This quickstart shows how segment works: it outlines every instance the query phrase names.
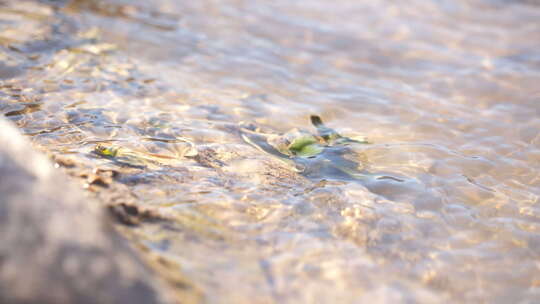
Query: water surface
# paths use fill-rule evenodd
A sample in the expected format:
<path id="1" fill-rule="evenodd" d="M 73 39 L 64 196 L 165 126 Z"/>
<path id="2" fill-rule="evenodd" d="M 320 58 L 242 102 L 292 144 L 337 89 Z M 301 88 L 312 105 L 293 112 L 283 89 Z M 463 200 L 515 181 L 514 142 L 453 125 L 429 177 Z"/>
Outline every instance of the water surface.
<path id="1" fill-rule="evenodd" d="M 164 222 L 146 223 L 131 229 L 132 240 L 175 265 L 171 271 L 182 271 L 202 292 L 207 303 L 484 303 L 534 303 L 540 296 L 540 55 L 540 7 L 535 1 L 386 1 L 320 0 L 298 1 L 123 1 L 74 1 L 61 9 L 42 2 L 10 1 L 0 5 L 0 111 L 17 124 L 38 146 L 56 155 L 73 157 L 89 166 L 125 170 L 118 182 L 126 186 L 134 203 L 155 208 L 170 219 Z M 367 172 L 400 178 L 354 181 L 339 177 L 302 175 L 283 162 L 248 145 L 240 136 L 242 126 L 250 125 L 264 133 L 279 134 L 298 127 L 313 132 L 308 120 L 315 113 L 343 135 L 366 135 L 371 144 L 354 146 L 358 164 Z M 110 143 L 140 152 L 157 154 L 173 160 L 128 168 L 92 153 L 96 143 Z M 190 142 L 196 147 L 198 157 L 189 156 Z"/>

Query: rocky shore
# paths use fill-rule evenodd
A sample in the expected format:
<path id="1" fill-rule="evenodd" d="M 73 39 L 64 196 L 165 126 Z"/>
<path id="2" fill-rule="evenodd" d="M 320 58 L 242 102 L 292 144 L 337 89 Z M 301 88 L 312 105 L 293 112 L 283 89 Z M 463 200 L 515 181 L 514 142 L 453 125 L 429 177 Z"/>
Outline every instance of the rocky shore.
<path id="1" fill-rule="evenodd" d="M 153 274 L 126 242 L 112 227 L 110 220 L 99 203 L 88 198 L 60 172 L 56 170 L 47 158 L 34 151 L 29 143 L 8 121 L 0 118 L 0 297 L 0 303 L 169 303 L 174 302 Z"/>

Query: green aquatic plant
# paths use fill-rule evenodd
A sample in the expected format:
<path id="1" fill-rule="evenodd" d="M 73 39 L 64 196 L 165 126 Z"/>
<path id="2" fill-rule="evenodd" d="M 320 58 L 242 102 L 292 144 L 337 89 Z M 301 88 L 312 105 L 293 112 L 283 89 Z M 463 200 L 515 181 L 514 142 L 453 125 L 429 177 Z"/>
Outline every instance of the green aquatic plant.
<path id="1" fill-rule="evenodd" d="M 300 137 L 293 140 L 288 147 L 288 150 L 293 154 L 302 157 L 312 157 L 317 155 L 323 152 L 324 147 L 320 145 L 318 140 L 312 135 Z"/>
<path id="2" fill-rule="evenodd" d="M 113 157 L 113 158 L 117 156 L 119 148 L 110 146 L 108 147 L 101 144 L 99 144 L 94 148 L 94 152 L 99 155 L 101 156 L 108 157 Z"/>
<path id="3" fill-rule="evenodd" d="M 115 145 L 102 144 L 98 144 L 93 148 L 93 153 L 110 160 L 119 165 L 140 168 L 158 168 L 167 165 L 179 165 L 181 156 L 177 156 L 165 155 L 134 150 L 129 148 Z"/>
<path id="4" fill-rule="evenodd" d="M 335 176 L 358 178 L 361 174 L 358 169 L 363 166 L 361 159 L 349 146 L 355 144 L 365 144 L 369 143 L 363 138 L 359 139 L 351 138 L 341 135 L 335 130 L 326 126 L 320 117 L 314 115 L 310 117 L 313 126 L 318 130 L 316 134 L 301 130 L 295 129 L 280 135 L 259 133 L 251 130 L 244 129 L 242 133 L 242 137 L 247 143 L 261 151 L 276 157 L 288 165 L 295 170 L 310 175 Z"/>
<path id="5" fill-rule="evenodd" d="M 114 145 L 98 144 L 94 147 L 93 153 L 97 155 L 108 159 L 119 165 L 124 166 L 139 168 L 143 168 L 147 167 L 150 163 L 147 157 L 143 154 L 129 149 Z"/>

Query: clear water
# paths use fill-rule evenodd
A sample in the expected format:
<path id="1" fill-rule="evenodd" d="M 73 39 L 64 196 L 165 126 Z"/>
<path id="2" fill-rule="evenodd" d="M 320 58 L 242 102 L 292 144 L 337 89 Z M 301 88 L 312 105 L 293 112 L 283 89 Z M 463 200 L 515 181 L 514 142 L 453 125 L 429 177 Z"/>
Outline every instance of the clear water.
<path id="1" fill-rule="evenodd" d="M 115 1 L 75 1 L 58 11 L 37 2 L 11 1 L 0 5 L 0 80 L 0 111 L 14 121 L 37 145 L 55 154 L 73 157 L 92 167 L 115 167 L 119 165 L 90 153 L 97 142 L 109 142 L 138 151 L 168 156 L 175 161 L 126 170 L 121 180 L 137 204 L 155 207 L 170 220 L 132 228 L 133 240 L 171 262 L 203 292 L 206 303 L 534 303 L 540 299 L 540 24 L 540 4 L 534 1 L 473 0 L 389 1 L 320 0 L 292 1 L 279 0 Z M 249 146 L 240 136 L 241 126 L 252 125 L 271 135 L 298 128 L 314 131 L 308 122 L 311 114 L 321 115 L 328 125 L 346 135 L 365 135 L 372 144 L 354 146 L 358 164 L 367 172 L 400 178 L 356 181 L 322 176 L 303 176 L 277 158 Z M 195 143 L 198 157 L 186 157 L 187 140 Z"/>

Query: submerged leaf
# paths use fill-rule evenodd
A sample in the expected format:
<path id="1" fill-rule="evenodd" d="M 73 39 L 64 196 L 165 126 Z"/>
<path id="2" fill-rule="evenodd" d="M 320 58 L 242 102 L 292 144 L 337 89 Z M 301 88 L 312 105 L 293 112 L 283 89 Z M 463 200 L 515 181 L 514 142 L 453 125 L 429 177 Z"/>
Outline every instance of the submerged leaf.
<path id="1" fill-rule="evenodd" d="M 114 147 L 107 147 L 99 144 L 95 147 L 94 151 L 99 155 L 107 157 L 116 157 L 118 153 L 118 148 Z"/>
<path id="2" fill-rule="evenodd" d="M 313 125 L 317 130 L 319 136 L 323 138 L 328 144 L 332 145 L 341 144 L 352 143 L 369 144 L 365 137 L 359 136 L 351 137 L 347 137 L 343 136 L 333 129 L 326 126 L 320 117 L 316 115 L 312 115 L 310 118 Z"/>
<path id="3" fill-rule="evenodd" d="M 348 148 L 349 144 L 358 143 L 362 144 L 369 143 L 362 137 L 354 137 L 350 138 L 341 135 L 334 130 L 324 125 L 322 120 L 319 116 L 311 115 L 311 121 L 317 130 L 317 134 L 313 134 L 299 129 L 294 129 L 284 134 L 262 134 L 250 129 L 243 129 L 242 136 L 243 140 L 261 151 L 269 154 L 275 156 L 286 163 L 294 166 L 297 172 L 308 174 L 315 172 L 326 172 L 323 174 L 333 174 L 341 177 L 348 176 L 349 178 L 358 179 L 364 175 L 361 171 L 363 161 L 359 159 L 355 160 L 348 159 L 348 154 L 353 154 L 354 150 Z"/>
<path id="4" fill-rule="evenodd" d="M 165 165 L 174 166 L 182 162 L 179 155 L 169 155 L 152 153 L 133 150 L 129 148 L 111 145 L 97 144 L 94 149 L 94 153 L 98 155 L 111 160 L 115 163 L 125 166 L 155 169 Z M 189 152 L 192 154 L 197 152 L 196 150 Z"/>
<path id="5" fill-rule="evenodd" d="M 327 142 L 332 142 L 342 138 L 342 136 L 334 130 L 324 125 L 321 118 L 319 116 L 313 115 L 310 118 L 312 123 L 316 128 L 319 135 L 321 137 Z"/>
<path id="6" fill-rule="evenodd" d="M 306 135 L 308 136 L 304 136 L 294 139 L 288 147 L 289 150 L 296 152 L 301 150 L 306 146 L 311 145 L 317 143 L 317 142 L 316 138 L 310 135 Z"/>
<path id="7" fill-rule="evenodd" d="M 305 146 L 299 151 L 295 154 L 302 157 L 313 157 L 317 155 L 322 153 L 324 151 L 324 147 L 318 144 L 313 144 Z"/>
<path id="8" fill-rule="evenodd" d="M 312 157 L 317 155 L 323 152 L 324 148 L 319 144 L 317 140 L 314 136 L 309 135 L 305 136 L 295 139 L 288 147 L 289 151 L 290 151 L 295 155 L 303 157 Z"/>

